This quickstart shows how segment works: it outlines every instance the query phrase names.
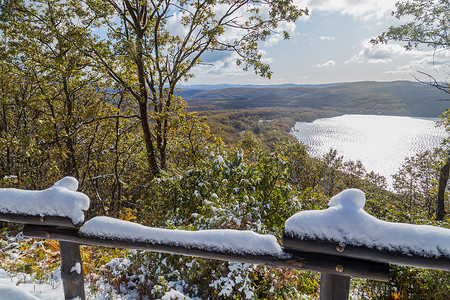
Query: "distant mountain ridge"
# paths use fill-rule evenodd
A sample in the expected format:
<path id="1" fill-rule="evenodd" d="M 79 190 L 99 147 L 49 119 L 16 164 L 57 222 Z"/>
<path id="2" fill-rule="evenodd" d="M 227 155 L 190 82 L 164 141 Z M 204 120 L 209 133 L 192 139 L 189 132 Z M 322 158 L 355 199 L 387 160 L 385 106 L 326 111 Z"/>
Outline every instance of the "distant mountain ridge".
<path id="1" fill-rule="evenodd" d="M 365 81 L 363 82 L 341 83 L 322 85 L 313 85 L 301 86 L 297 85 L 267 86 L 232 86 L 222 85 L 204 86 L 200 85 L 196 86 L 182 87 L 181 95 L 189 104 L 191 109 L 203 111 L 216 110 L 263 108 L 309 108 L 323 110 L 332 110 L 342 113 L 353 113 L 376 114 L 423 117 L 436 117 L 450 107 L 450 97 L 443 92 L 422 83 L 407 81 L 379 82 Z"/>
<path id="2" fill-rule="evenodd" d="M 184 91 L 193 90 L 210 90 L 230 88 L 289 88 L 296 87 L 317 88 L 321 88 L 339 85 L 344 84 L 344 81 L 339 83 L 314 84 L 286 84 L 264 85 L 256 85 L 250 84 L 246 85 L 238 84 L 214 84 L 210 85 L 206 84 L 194 85 L 183 85 L 179 87 Z"/>

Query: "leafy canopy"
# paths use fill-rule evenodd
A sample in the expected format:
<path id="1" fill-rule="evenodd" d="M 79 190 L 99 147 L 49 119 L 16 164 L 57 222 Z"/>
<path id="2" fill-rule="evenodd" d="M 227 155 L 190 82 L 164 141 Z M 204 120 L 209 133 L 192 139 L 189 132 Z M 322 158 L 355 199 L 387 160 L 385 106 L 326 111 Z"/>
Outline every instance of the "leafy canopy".
<path id="1" fill-rule="evenodd" d="M 399 26 L 391 26 L 388 30 L 378 37 L 378 41 L 385 42 L 392 40 L 406 42 L 405 48 L 409 50 L 416 48 L 421 44 L 427 45 L 437 49 L 440 48 L 448 49 L 450 45 L 449 29 L 450 21 L 450 2 L 447 0 L 409 0 L 411 1 L 399 2 L 396 3 L 396 10 L 392 13 L 397 19 L 406 18 L 413 20 Z"/>
<path id="2" fill-rule="evenodd" d="M 450 46 L 449 28 L 450 22 L 450 2 L 447 0 L 409 0 L 396 3 L 396 11 L 391 13 L 398 19 L 404 18 L 411 21 L 399 26 L 392 26 L 385 32 L 376 38 L 371 40 L 373 44 L 382 43 L 386 43 L 390 40 L 405 42 L 405 49 L 410 50 L 417 48 L 421 45 L 425 45 L 434 48 L 435 54 L 439 51 L 448 51 Z M 450 82 L 440 82 L 431 75 L 422 71 L 417 72 L 429 78 L 429 85 L 433 86 L 447 93 L 450 93 Z M 445 73 L 448 77 L 448 72 Z"/>

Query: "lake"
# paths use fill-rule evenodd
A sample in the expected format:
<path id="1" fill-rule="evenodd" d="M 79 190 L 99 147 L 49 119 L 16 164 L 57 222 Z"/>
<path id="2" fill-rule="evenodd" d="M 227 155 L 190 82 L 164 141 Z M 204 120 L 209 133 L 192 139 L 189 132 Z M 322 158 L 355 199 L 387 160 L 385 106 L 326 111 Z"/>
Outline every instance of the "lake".
<path id="1" fill-rule="evenodd" d="M 336 149 L 340 155 L 344 156 L 344 160 L 360 160 L 368 171 L 373 171 L 386 177 L 389 183 L 391 182 L 390 176 L 396 173 L 406 158 L 426 150 L 431 150 L 439 146 L 443 139 L 448 135 L 442 127 L 436 127 L 435 119 L 373 115 L 344 115 L 338 117 L 318 119 L 310 123 L 302 122 L 296 123 L 292 132 L 298 140 L 310 147 L 309 154 L 315 157 L 320 157 L 329 152 L 330 148 Z"/>

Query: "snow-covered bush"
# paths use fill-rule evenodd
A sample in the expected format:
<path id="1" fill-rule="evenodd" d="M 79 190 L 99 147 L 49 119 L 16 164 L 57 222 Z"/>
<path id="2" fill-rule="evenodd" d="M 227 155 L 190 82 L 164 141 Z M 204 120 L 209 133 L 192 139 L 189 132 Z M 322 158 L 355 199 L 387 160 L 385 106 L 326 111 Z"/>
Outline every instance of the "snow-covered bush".
<path id="1" fill-rule="evenodd" d="M 229 228 L 253 230 L 262 233 L 280 233 L 284 225 L 285 219 L 300 209 L 299 202 L 294 200 L 297 192 L 287 183 L 287 173 L 286 160 L 274 153 L 261 153 L 258 163 L 251 163 L 244 160 L 243 153 L 239 151 L 228 153 L 213 153 L 196 168 L 191 169 L 172 177 L 165 176 L 152 180 L 153 196 L 143 202 L 145 209 L 141 212 L 144 216 L 140 220 L 146 220 L 146 215 L 150 220 L 155 214 L 155 203 L 158 208 L 156 210 L 164 219 L 160 220 L 160 224 L 168 223 L 172 226 L 196 230 L 200 229 Z"/>

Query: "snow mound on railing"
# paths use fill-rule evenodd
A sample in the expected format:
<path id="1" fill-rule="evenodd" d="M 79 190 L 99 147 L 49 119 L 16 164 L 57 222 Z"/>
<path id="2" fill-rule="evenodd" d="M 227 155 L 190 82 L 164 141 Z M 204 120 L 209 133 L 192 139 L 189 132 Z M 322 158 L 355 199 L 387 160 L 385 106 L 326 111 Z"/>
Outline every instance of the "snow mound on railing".
<path id="1" fill-rule="evenodd" d="M 227 229 L 202 230 L 198 231 L 176 230 L 147 227 L 139 224 L 107 217 L 95 217 L 84 224 L 80 231 L 81 235 L 106 239 L 115 239 L 136 242 L 141 242 L 198 249 L 210 251 L 227 252 L 238 254 L 261 255 L 268 255 L 278 257 L 283 257 L 287 254 L 283 252 L 275 237 L 271 235 L 258 234 L 251 231 L 246 231 Z"/>
<path id="2" fill-rule="evenodd" d="M 417 225 L 382 221 L 370 215 L 364 211 L 365 199 L 365 194 L 357 189 L 347 189 L 333 197 L 329 202 L 329 209 L 318 211 L 302 211 L 289 218 L 285 224 L 285 234 L 302 239 L 310 239 L 336 242 L 343 246 L 347 245 L 360 246 L 381 250 L 394 251 L 409 255 L 417 255 L 427 257 L 450 257 L 450 229 L 426 225 Z"/>
<path id="3" fill-rule="evenodd" d="M 49 216 L 67 217 L 71 219 L 74 224 L 81 224 L 84 220 L 84 211 L 89 208 L 90 200 L 85 194 L 76 191 L 78 188 L 78 181 L 72 177 L 65 177 L 57 182 L 51 187 L 47 189 L 39 191 L 33 191 L 10 188 L 0 189 L 0 212 L 44 217 Z"/>

